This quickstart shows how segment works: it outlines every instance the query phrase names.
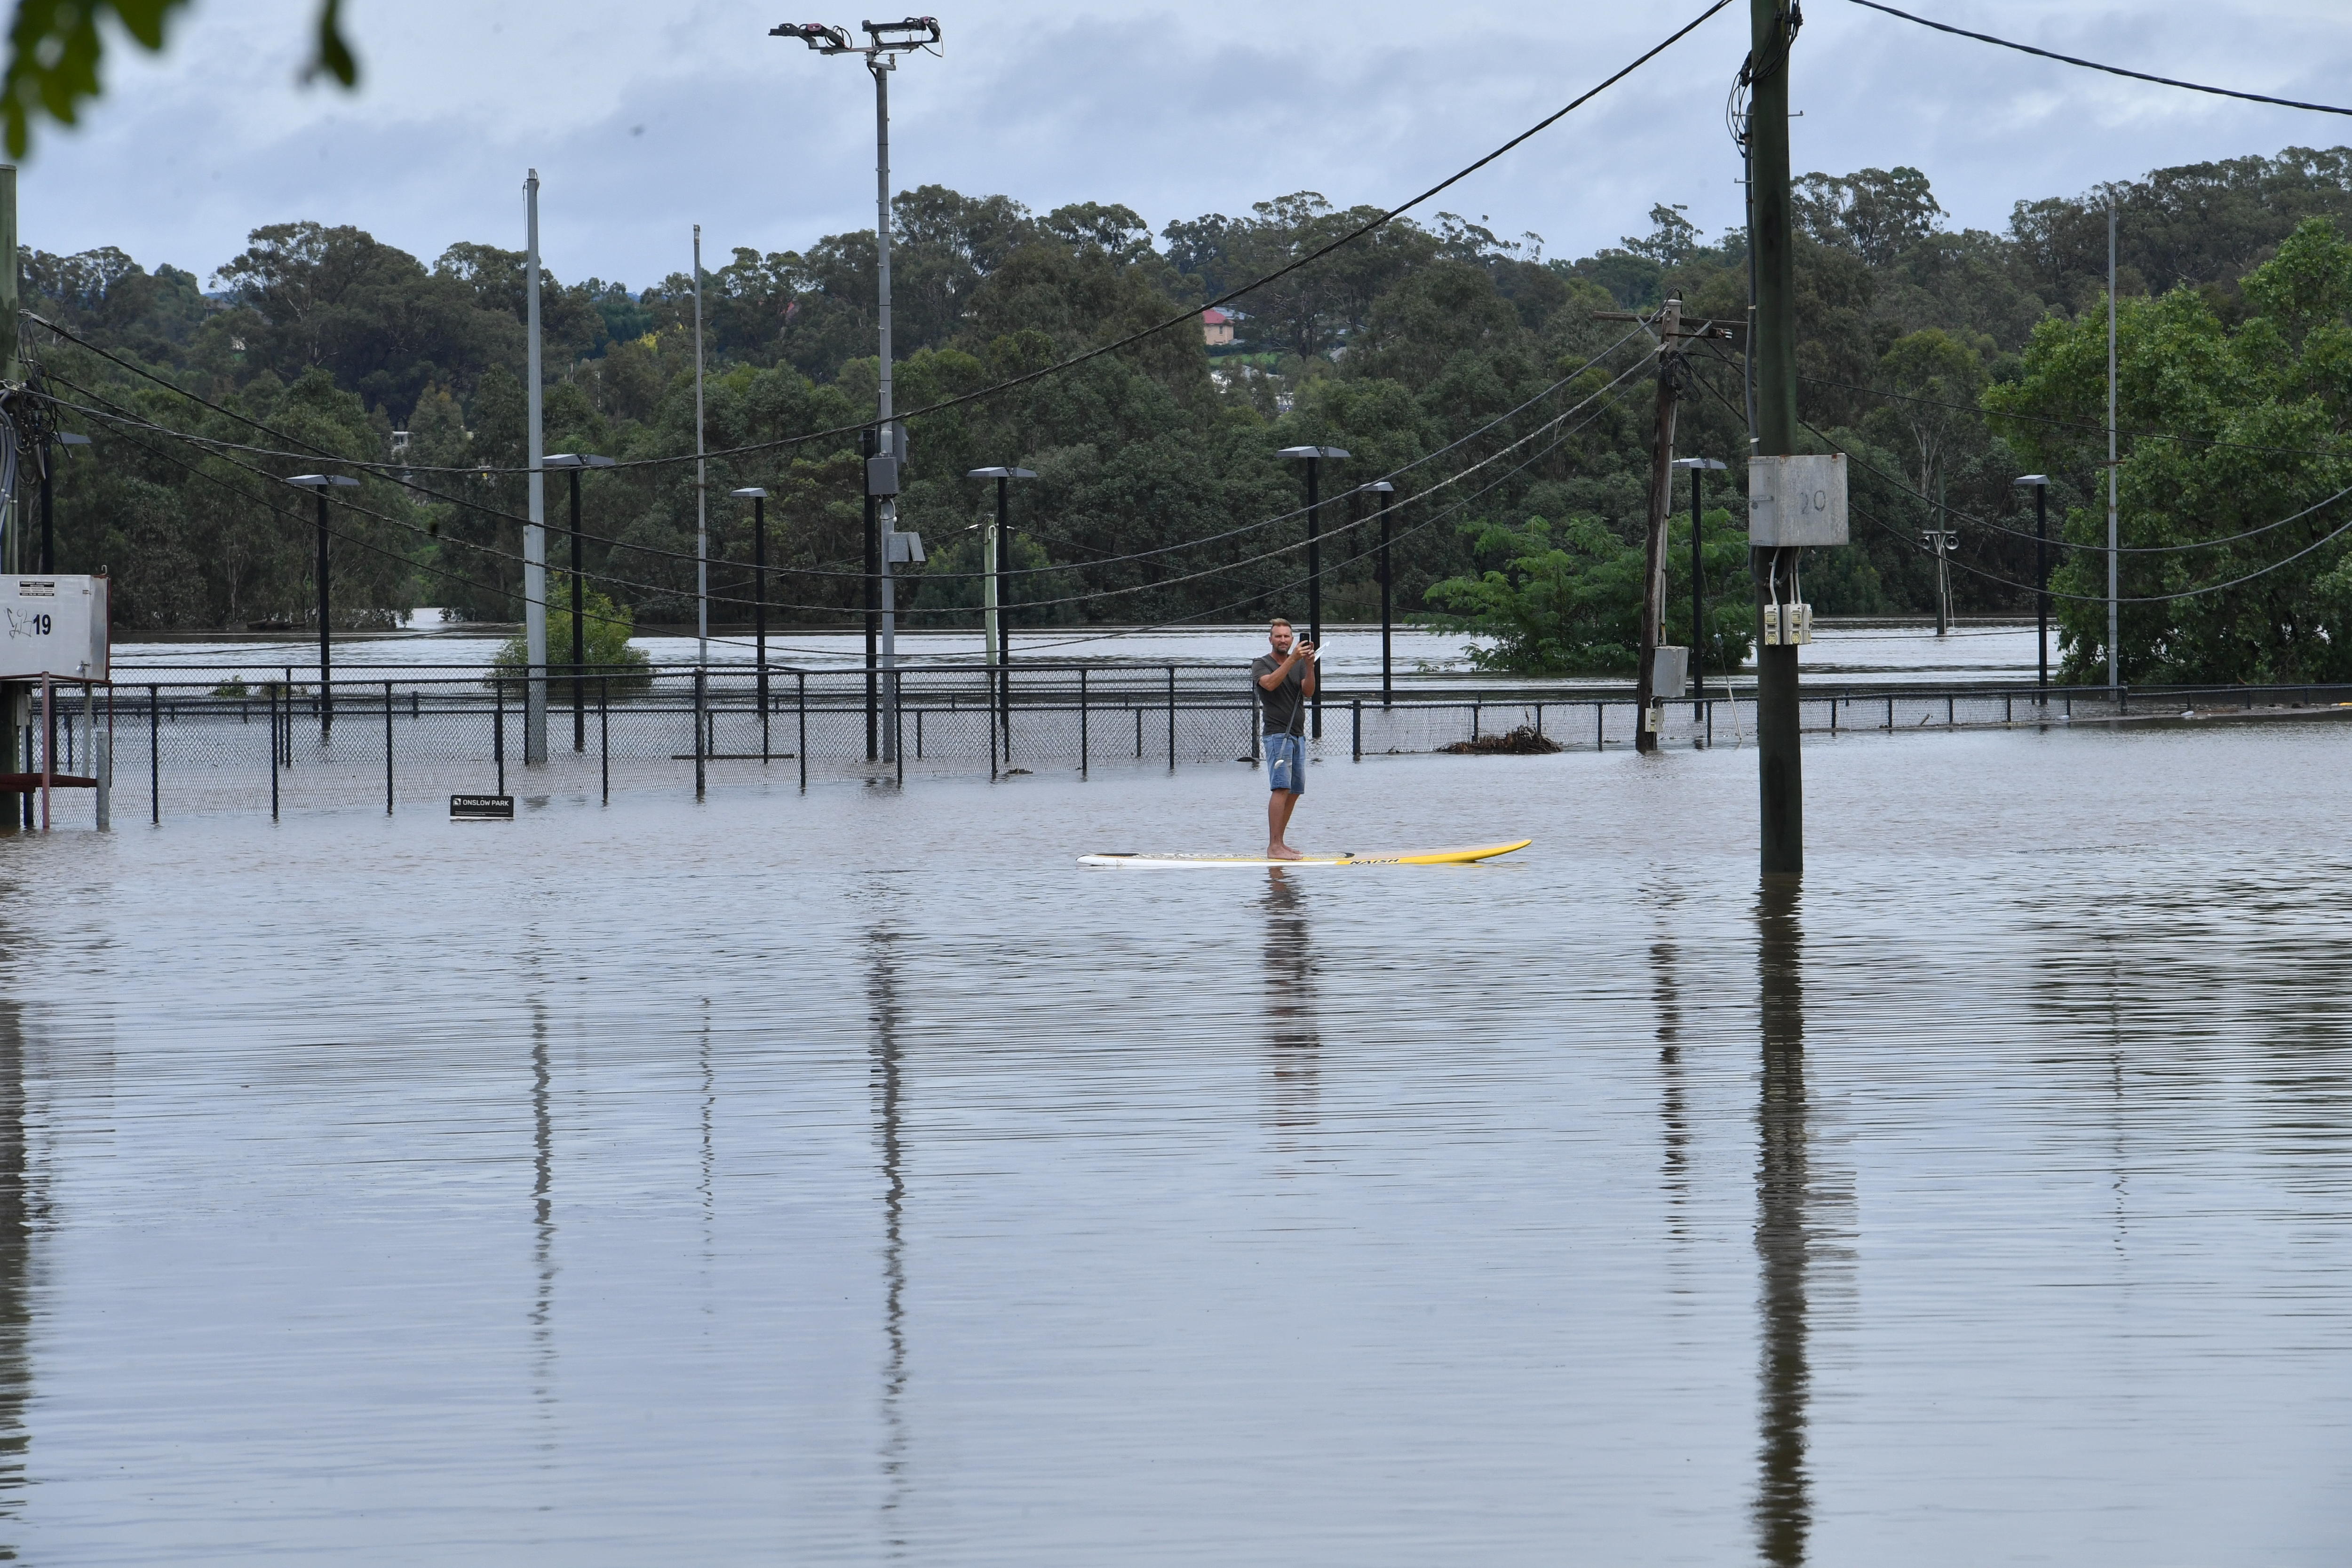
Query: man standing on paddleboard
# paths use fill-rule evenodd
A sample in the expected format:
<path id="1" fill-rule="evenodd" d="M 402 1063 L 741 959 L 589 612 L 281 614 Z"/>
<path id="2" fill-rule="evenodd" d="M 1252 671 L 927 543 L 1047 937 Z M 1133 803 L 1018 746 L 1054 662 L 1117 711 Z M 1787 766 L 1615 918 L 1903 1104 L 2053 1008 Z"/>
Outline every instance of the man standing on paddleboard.
<path id="1" fill-rule="evenodd" d="M 1286 829 L 1305 786 L 1304 721 L 1307 700 L 1317 692 L 1316 650 L 1308 641 L 1297 639 L 1289 621 L 1277 617 L 1269 624 L 1271 652 L 1254 660 L 1251 673 L 1261 691 L 1263 743 L 1270 786 L 1267 858 L 1297 860 L 1302 855 L 1286 844 Z"/>

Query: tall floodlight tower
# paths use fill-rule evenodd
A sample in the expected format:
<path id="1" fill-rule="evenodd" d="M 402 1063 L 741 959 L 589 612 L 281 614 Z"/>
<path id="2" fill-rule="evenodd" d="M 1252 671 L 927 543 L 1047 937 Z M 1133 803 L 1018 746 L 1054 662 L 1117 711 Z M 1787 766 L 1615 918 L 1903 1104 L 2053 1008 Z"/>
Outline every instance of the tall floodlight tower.
<path id="1" fill-rule="evenodd" d="M 846 28 L 812 23 L 778 25 L 769 36 L 799 38 L 822 55 L 861 54 L 876 83 L 877 210 L 878 374 L 877 441 L 867 463 L 867 494 L 875 499 L 878 548 L 870 552 L 878 590 L 884 760 L 896 760 L 898 700 L 895 657 L 895 561 L 921 561 L 919 542 L 900 539 L 894 524 L 907 446 L 903 428 L 894 426 L 890 249 L 890 186 L 887 83 L 899 54 L 934 47 L 942 40 L 940 23 L 932 17 L 908 17 L 896 23 L 860 22 L 867 42 L 855 43 Z"/>

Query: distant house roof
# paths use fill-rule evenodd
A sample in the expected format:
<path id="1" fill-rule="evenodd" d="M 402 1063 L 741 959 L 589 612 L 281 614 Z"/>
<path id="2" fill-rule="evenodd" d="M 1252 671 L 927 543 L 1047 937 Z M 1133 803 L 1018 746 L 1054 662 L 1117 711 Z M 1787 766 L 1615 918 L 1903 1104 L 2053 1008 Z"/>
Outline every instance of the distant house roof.
<path id="1" fill-rule="evenodd" d="M 1212 308 L 1204 310 L 1201 315 L 1205 325 L 1222 325 L 1230 323 L 1234 319 L 1222 310 Z"/>

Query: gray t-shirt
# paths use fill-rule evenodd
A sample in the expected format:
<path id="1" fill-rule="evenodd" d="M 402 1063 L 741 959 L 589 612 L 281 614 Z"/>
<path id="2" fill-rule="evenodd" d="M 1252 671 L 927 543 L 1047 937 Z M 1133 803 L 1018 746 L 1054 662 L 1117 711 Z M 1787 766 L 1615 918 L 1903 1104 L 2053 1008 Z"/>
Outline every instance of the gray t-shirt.
<path id="1" fill-rule="evenodd" d="M 1281 733 L 1296 735 L 1302 733 L 1303 682 L 1308 660 L 1302 659 L 1294 663 L 1283 679 L 1271 689 L 1258 687 L 1262 709 L 1263 733 Z M 1282 661 L 1270 654 L 1256 658 L 1250 668 L 1254 684 L 1277 668 Z"/>

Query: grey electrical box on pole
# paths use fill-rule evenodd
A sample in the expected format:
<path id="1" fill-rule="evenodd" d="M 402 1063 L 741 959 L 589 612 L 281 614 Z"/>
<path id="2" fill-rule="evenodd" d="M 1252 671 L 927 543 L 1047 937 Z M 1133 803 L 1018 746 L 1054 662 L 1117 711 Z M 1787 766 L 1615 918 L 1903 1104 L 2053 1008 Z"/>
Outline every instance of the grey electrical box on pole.
<path id="1" fill-rule="evenodd" d="M 1848 544 L 1849 541 L 1847 464 L 1844 453 L 1822 455 L 1758 456 L 1749 464 L 1749 543 L 1754 549 L 1786 549 Z"/>

